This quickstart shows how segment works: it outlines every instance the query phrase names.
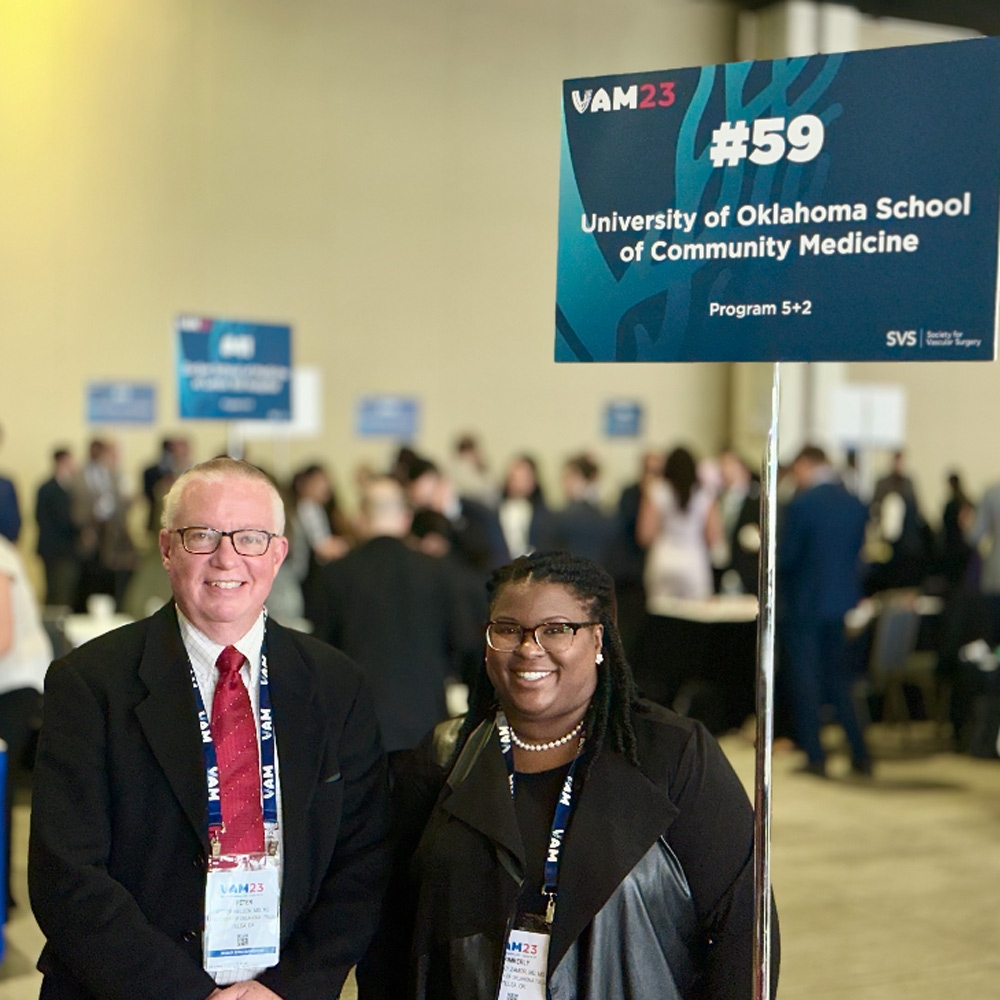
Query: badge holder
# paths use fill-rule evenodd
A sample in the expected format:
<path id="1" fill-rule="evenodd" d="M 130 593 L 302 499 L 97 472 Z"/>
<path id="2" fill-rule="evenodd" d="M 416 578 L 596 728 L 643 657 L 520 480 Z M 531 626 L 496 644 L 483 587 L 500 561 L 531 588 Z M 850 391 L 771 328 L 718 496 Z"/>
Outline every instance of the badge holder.
<path id="1" fill-rule="evenodd" d="M 554 812 L 550 842 L 552 846 L 546 856 L 542 892 L 547 899 L 546 914 L 523 914 L 509 932 L 505 944 L 499 1000 L 547 1000 L 547 975 L 549 947 L 556 906 L 558 875 L 563 839 L 572 808 L 574 775 L 579 758 L 579 750 L 569 769 Z M 509 787 L 513 798 L 515 786 L 515 776 L 510 728 L 503 713 L 496 715 L 501 748 L 508 771 Z M 581 737 L 580 748 L 584 745 Z"/>
<path id="2" fill-rule="evenodd" d="M 246 854 L 223 854 L 217 850 L 219 843 L 216 835 L 211 838 L 213 849 L 206 876 L 204 953 L 204 969 L 210 973 L 245 967 L 262 968 L 277 964 L 280 947 L 280 884 L 276 839 L 272 833 L 267 838 L 265 852 Z"/>
<path id="3" fill-rule="evenodd" d="M 275 784 L 275 751 L 271 717 L 266 642 L 262 645 L 259 690 L 261 783 L 265 846 L 264 852 L 223 854 L 220 847 L 223 825 L 217 757 L 208 717 L 194 670 L 189 665 L 197 708 L 205 764 L 208 796 L 207 806 L 210 855 L 207 863 L 203 939 L 203 968 L 210 974 L 226 970 L 268 968 L 278 963 L 280 952 L 280 867 L 277 804 Z"/>

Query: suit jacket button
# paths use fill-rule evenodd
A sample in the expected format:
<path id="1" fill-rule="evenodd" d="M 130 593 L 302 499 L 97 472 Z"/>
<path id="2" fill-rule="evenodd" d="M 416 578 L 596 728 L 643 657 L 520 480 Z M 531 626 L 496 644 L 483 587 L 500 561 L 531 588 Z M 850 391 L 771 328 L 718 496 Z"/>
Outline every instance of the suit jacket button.
<path id="1" fill-rule="evenodd" d="M 189 930 L 184 932 L 181 936 L 182 941 L 187 942 L 192 942 L 196 940 L 199 936 L 197 931 Z"/>

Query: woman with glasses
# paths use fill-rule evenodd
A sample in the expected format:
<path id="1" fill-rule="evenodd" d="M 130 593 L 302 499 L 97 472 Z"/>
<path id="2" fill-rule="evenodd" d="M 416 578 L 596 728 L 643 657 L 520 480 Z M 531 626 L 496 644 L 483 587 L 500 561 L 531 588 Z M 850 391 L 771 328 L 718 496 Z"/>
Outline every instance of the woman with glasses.
<path id="1" fill-rule="evenodd" d="M 485 659 L 466 717 L 440 725 L 411 755 L 396 760 L 396 871 L 377 942 L 359 972 L 360 996 L 430 1000 L 668 1000 L 672 998 L 746 998 L 751 995 L 753 930 L 752 811 L 741 784 L 716 743 L 700 724 L 637 698 L 615 624 L 613 583 L 598 564 L 563 553 L 527 555 L 498 570 L 491 581 Z"/>

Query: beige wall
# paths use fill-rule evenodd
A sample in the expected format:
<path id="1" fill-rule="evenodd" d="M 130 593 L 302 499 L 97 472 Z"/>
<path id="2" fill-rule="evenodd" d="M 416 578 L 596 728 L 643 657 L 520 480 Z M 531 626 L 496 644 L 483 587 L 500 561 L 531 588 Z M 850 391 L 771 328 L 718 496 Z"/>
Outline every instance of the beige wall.
<path id="1" fill-rule="evenodd" d="M 638 397 L 648 408 L 647 442 L 662 446 L 678 437 L 711 448 L 723 437 L 725 371 L 719 366 L 556 366 L 552 360 L 561 79 L 723 61 L 732 57 L 735 17 L 729 5 L 705 0 L 504 0 L 370 0 L 364 4 L 321 0 L 109 0 L 81 5 L 73 0 L 0 0 L 0 308 L 4 347 L 0 375 L 0 419 L 7 431 L 0 467 L 13 474 L 28 508 L 53 445 L 66 441 L 82 451 L 84 385 L 95 379 L 150 379 L 158 385 L 162 418 L 156 429 L 118 433 L 128 467 L 137 469 L 154 457 L 158 436 L 177 427 L 171 323 L 179 311 L 293 323 L 295 361 L 323 369 L 325 430 L 321 438 L 284 447 L 255 446 L 250 456 L 284 467 L 314 456 L 330 461 L 343 484 L 361 459 L 383 464 L 392 447 L 356 441 L 351 430 L 354 401 L 363 392 L 415 393 L 425 402 L 419 446 L 440 457 L 460 429 L 479 429 L 496 464 L 518 448 L 537 451 L 555 481 L 558 461 L 572 450 L 593 445 L 619 477 L 630 472 L 641 444 L 608 445 L 599 438 L 599 413 L 609 396 Z M 199 458 L 225 446 L 223 424 L 188 424 Z"/>
<path id="2" fill-rule="evenodd" d="M 14 476 L 29 510 L 52 446 L 65 441 L 82 451 L 84 387 L 89 379 L 145 379 L 159 386 L 161 420 L 154 429 L 116 432 L 130 471 L 153 459 L 160 434 L 177 429 L 171 322 L 179 310 L 294 324 L 296 360 L 324 371 L 324 433 L 289 446 L 252 445 L 250 456 L 282 470 L 315 456 L 331 463 L 344 487 L 358 462 L 385 463 L 392 445 L 355 439 L 351 416 L 359 394 L 416 393 L 424 403 L 420 447 L 441 458 L 458 430 L 478 429 L 496 466 L 522 447 L 538 453 L 552 485 L 564 455 L 591 446 L 603 457 L 610 479 L 627 479 L 642 447 L 686 440 L 705 451 L 728 437 L 731 411 L 735 437 L 757 440 L 767 420 L 762 407 L 726 400 L 731 374 L 722 366 L 556 366 L 552 361 L 560 81 L 566 77 L 726 61 L 734 56 L 736 17 L 730 5 L 709 0 L 511 0 L 377 0 L 364 4 L 316 0 L 108 0 L 84 5 L 70 0 L 0 0 L 0 314 L 4 347 L 0 373 L 0 421 L 7 430 L 0 467 Z M 900 382 L 909 391 L 911 459 L 928 504 L 937 509 L 943 470 L 956 463 L 976 489 L 1000 473 L 1000 459 L 967 428 L 987 426 L 997 410 L 995 365 L 849 365 L 847 379 Z M 602 442 L 598 423 L 606 399 L 635 396 L 647 405 L 647 434 L 640 442 Z M 859 31 L 862 47 L 957 37 L 949 30 L 865 18 Z M 201 458 L 225 447 L 225 426 L 206 422 L 185 425 Z"/>

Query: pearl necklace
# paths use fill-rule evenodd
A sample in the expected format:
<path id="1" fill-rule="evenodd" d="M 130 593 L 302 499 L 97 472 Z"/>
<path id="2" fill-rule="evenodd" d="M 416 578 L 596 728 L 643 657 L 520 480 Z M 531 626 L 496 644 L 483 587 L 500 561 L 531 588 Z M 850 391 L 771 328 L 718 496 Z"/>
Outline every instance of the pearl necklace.
<path id="1" fill-rule="evenodd" d="M 543 751 L 556 748 L 569 742 L 580 733 L 583 727 L 583 720 L 581 720 L 571 731 L 562 737 L 548 742 L 537 744 L 528 743 L 522 740 L 510 726 L 511 737 L 514 744 L 521 749 L 528 751 Z"/>

